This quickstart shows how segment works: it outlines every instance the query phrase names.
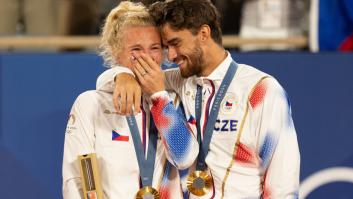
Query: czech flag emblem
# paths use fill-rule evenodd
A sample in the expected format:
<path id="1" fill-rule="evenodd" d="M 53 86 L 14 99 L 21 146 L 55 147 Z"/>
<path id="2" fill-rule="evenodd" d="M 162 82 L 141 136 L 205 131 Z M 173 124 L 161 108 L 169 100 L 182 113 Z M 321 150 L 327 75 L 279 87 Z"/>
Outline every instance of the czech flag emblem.
<path id="1" fill-rule="evenodd" d="M 120 135 L 119 133 L 114 130 L 112 130 L 112 140 L 115 141 L 129 141 L 129 136 Z"/>

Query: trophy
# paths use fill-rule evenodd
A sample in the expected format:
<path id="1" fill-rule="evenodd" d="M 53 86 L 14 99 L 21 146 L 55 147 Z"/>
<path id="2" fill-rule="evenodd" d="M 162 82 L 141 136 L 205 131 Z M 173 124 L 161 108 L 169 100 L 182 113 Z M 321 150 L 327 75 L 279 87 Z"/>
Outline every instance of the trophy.
<path id="1" fill-rule="evenodd" d="M 87 154 L 78 156 L 78 161 L 80 166 L 80 170 L 82 182 L 83 194 L 85 199 L 103 199 L 103 193 L 101 185 L 98 169 L 96 154 L 94 153 L 89 153 L 91 154 Z"/>

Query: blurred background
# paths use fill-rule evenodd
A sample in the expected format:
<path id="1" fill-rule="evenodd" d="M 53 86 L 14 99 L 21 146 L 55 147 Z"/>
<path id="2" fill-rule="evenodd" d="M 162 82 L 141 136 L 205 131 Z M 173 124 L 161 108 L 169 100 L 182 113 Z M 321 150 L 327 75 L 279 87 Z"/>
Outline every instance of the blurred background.
<path id="1" fill-rule="evenodd" d="M 276 77 L 287 91 L 291 99 L 293 116 L 296 127 L 301 155 L 300 198 L 316 199 L 329 198 L 352 199 L 353 195 L 353 0 L 215 0 L 214 3 L 223 16 L 223 43 L 237 62 L 252 65 Z M 0 0 L 0 198 L 8 199 L 29 198 L 38 199 L 61 198 L 61 167 L 63 151 L 64 134 L 69 112 L 76 97 L 84 91 L 95 89 L 96 77 L 105 70 L 102 59 L 97 54 L 100 28 L 105 17 L 120 1 L 114 0 Z M 147 5 L 154 1 L 141 1 Z M 165 64 L 166 68 L 172 66 Z"/>

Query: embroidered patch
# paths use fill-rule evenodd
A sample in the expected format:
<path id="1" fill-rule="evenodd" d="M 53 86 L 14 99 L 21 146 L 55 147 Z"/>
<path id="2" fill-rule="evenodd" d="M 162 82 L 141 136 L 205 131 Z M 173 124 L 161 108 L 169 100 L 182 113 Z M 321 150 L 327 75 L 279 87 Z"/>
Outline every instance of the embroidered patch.
<path id="1" fill-rule="evenodd" d="M 69 116 L 68 123 L 70 125 L 74 125 L 76 120 L 76 118 L 74 114 L 70 114 Z"/>
<path id="2" fill-rule="evenodd" d="M 223 100 L 221 104 L 221 112 L 224 114 L 229 114 L 234 113 L 235 110 L 237 105 L 238 105 L 238 102 L 235 94 L 233 93 L 227 93 Z"/>
<path id="3" fill-rule="evenodd" d="M 115 141 L 124 141 L 128 142 L 129 140 L 129 136 L 121 135 L 117 132 L 114 130 L 112 130 L 112 140 Z"/>
<path id="4" fill-rule="evenodd" d="M 69 134 L 71 134 L 75 129 L 76 131 L 75 121 L 76 123 L 76 118 L 74 114 L 70 114 L 69 117 L 66 129 L 66 133 Z"/>
<path id="5" fill-rule="evenodd" d="M 104 114 L 119 114 L 119 113 L 115 111 L 111 111 L 107 109 L 105 109 L 104 112 Z"/>

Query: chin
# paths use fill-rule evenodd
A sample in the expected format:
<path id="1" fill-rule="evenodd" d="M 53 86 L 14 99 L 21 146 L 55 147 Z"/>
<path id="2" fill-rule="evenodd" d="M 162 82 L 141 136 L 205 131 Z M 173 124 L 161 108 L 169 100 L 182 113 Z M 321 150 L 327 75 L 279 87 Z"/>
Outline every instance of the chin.
<path id="1" fill-rule="evenodd" d="M 188 70 L 184 70 L 180 69 L 180 73 L 183 78 L 187 78 L 192 76 L 195 74 L 193 74 L 189 71 Z"/>

